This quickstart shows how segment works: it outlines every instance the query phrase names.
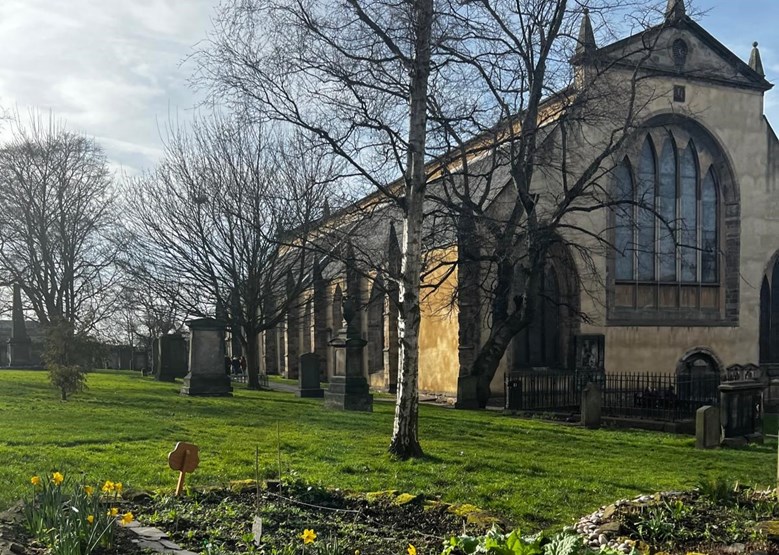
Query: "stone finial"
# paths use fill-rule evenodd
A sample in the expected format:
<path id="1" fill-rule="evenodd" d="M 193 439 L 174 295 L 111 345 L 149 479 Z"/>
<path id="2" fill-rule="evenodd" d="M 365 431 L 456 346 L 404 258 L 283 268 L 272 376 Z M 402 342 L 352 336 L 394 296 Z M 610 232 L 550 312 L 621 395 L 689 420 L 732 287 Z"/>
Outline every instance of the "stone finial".
<path id="1" fill-rule="evenodd" d="M 584 8 L 576 49 L 575 53 L 577 57 L 583 57 L 591 55 L 597 48 L 588 9 Z"/>
<path id="2" fill-rule="evenodd" d="M 686 17 L 686 9 L 685 5 L 684 0 L 668 0 L 665 14 L 666 20 L 671 22 L 680 20 Z"/>
<path id="3" fill-rule="evenodd" d="M 331 213 L 330 204 L 329 206 L 329 201 L 325 198 L 324 200 L 322 212 L 322 218 L 325 219 L 329 218 Z"/>
<path id="4" fill-rule="evenodd" d="M 388 265 L 387 269 L 391 276 L 396 277 L 399 275 L 401 267 L 401 251 L 395 228 L 394 223 L 390 223 L 387 245 L 387 253 Z"/>
<path id="5" fill-rule="evenodd" d="M 752 69 L 762 77 L 765 77 L 765 73 L 762 62 L 759 50 L 758 49 L 758 42 L 754 42 L 749 61 L 749 65 L 751 69 Z"/>

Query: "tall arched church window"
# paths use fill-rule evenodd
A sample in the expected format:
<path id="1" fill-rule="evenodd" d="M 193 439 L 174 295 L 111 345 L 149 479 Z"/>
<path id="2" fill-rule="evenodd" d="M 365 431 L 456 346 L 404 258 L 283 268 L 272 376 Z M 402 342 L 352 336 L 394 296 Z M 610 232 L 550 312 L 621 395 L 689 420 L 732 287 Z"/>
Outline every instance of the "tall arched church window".
<path id="1" fill-rule="evenodd" d="M 626 315 L 661 311 L 670 315 L 692 310 L 702 319 L 708 311 L 717 311 L 720 307 L 721 270 L 719 266 L 720 238 L 720 190 L 714 165 L 715 153 L 699 150 L 692 138 L 684 134 L 677 138 L 672 132 L 648 134 L 643 138 L 640 149 L 625 157 L 615 168 L 614 249 L 614 307 Z"/>

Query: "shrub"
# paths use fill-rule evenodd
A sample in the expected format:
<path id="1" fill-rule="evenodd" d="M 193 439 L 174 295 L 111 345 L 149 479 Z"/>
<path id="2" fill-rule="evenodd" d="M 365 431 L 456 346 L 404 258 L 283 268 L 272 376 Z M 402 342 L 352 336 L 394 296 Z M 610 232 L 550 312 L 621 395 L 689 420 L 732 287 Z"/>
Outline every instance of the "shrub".
<path id="1" fill-rule="evenodd" d="M 49 379 L 51 384 L 60 391 L 62 401 L 67 400 L 68 395 L 80 392 L 87 388 L 86 383 L 86 373 L 80 366 L 66 366 L 58 365 L 51 365 L 49 371 Z"/>
<path id="2" fill-rule="evenodd" d="M 86 387 L 86 373 L 90 369 L 93 358 L 95 342 L 86 335 L 81 333 L 76 333 L 72 324 L 64 319 L 56 319 L 47 325 L 45 332 L 45 347 L 43 357 L 49 372 L 50 383 L 60 391 L 61 399 L 66 400 L 69 395 L 83 391 Z"/>

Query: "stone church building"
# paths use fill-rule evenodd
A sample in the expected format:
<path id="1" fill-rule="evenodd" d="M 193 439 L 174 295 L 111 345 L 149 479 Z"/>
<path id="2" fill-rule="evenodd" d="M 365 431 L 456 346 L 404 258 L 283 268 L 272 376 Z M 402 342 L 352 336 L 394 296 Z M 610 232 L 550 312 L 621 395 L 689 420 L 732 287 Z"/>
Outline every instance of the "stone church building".
<path id="1" fill-rule="evenodd" d="M 564 268 L 551 264 L 544 285 L 546 296 L 567 297 L 565 302 L 545 305 L 528 330 L 516 336 L 491 384 L 493 396 L 503 396 L 503 372 L 519 370 L 575 370 L 580 364 L 598 364 L 608 372 L 699 372 L 722 376 L 731 365 L 757 364 L 766 377 L 779 373 L 779 142 L 764 113 L 764 94 L 774 86 L 766 80 L 756 42 L 749 61 L 742 60 L 689 17 L 682 0 L 669 0 L 664 20 L 654 28 L 605 46 L 596 44 L 588 16 L 584 14 L 576 57 L 572 59 L 578 83 L 586 82 L 598 60 L 617 60 L 600 80 L 619 92 L 619 84 L 631 80 L 638 63 L 632 49 L 651 35 L 655 45 L 642 61 L 638 96 L 644 100 L 637 115 L 642 132 L 611 161 L 603 181 L 614 198 L 646 202 L 657 214 L 635 207 L 597 211 L 574 222 L 592 236 L 603 236 L 612 249 L 590 251 L 589 272 L 574 252 L 567 255 L 574 263 Z M 315 351 L 323 362 L 323 374 L 332 375 L 334 356 L 328 342 L 342 325 L 341 301 L 347 290 L 347 270 L 312 268 L 312 286 L 281 325 L 263 335 L 264 371 L 296 377 L 299 354 Z M 456 398 L 462 370 L 480 347 L 478 338 L 468 345 L 463 330 L 477 319 L 485 330 L 489 323 L 477 299 L 455 296 L 455 306 L 443 311 L 458 284 L 456 272 L 426 303 L 421 326 L 419 387 L 422 392 Z M 359 286 L 363 306 L 364 372 L 372 387 L 393 391 L 397 381 L 397 313 L 389 299 L 398 292 L 371 278 L 351 276 Z M 398 262 L 397 219 L 376 217 L 370 228 L 373 245 L 392 264 Z M 616 92 L 608 101 L 619 109 L 628 101 Z M 598 141 L 598 129 L 592 128 L 581 148 Z M 574 303 L 587 319 L 575 318 L 566 307 Z M 682 223 L 669 231 L 656 218 Z M 541 175 L 534 187 L 548 187 Z M 501 193 L 493 200 L 499 212 Z M 456 253 L 456 242 L 447 253 Z"/>

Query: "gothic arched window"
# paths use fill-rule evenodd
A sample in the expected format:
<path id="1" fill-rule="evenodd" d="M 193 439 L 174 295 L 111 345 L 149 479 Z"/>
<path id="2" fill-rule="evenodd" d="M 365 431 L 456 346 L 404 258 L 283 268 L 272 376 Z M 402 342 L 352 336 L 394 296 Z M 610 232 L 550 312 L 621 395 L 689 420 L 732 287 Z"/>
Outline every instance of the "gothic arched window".
<path id="1" fill-rule="evenodd" d="M 647 134 L 638 150 L 624 158 L 614 171 L 615 181 L 614 264 L 615 306 L 637 310 L 658 309 L 718 309 L 720 277 L 719 258 L 719 226 L 720 196 L 712 152 L 699 152 L 694 141 L 685 135 L 678 139 L 671 132 Z"/>

